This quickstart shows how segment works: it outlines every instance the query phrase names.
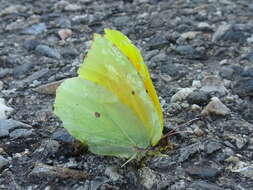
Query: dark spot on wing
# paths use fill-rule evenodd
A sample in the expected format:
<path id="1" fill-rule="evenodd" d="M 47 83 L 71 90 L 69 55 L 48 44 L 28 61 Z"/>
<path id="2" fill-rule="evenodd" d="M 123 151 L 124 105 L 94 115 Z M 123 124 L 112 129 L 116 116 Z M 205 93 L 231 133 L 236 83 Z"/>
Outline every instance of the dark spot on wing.
<path id="1" fill-rule="evenodd" d="M 146 88 L 146 93 L 149 93 L 147 89 Z"/>
<path id="2" fill-rule="evenodd" d="M 98 118 L 102 115 L 100 113 L 96 112 L 94 114 L 96 118 Z"/>
<path id="3" fill-rule="evenodd" d="M 131 94 L 134 95 L 135 95 L 135 91 L 132 91 Z"/>

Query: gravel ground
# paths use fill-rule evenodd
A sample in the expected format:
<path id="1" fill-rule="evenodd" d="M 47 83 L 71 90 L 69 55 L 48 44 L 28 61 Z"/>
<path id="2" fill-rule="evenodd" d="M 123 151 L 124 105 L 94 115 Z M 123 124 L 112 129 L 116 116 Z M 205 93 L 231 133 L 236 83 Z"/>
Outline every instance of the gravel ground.
<path id="1" fill-rule="evenodd" d="M 43 0 L 39 1 L 25 0 L 0 0 L 0 189 L 23 190 L 43 189 L 47 190 L 60 189 L 89 190 L 104 189 L 152 189 L 189 190 L 253 190 L 253 112 L 253 4 L 251 0 L 94 0 Z M 105 27 L 120 30 L 130 38 L 141 50 L 148 66 L 164 110 L 165 124 L 164 134 L 175 128 L 177 134 L 170 136 L 166 142 L 161 142 L 157 148 L 165 148 L 161 153 L 146 157 L 141 161 L 134 161 L 123 167 L 120 166 L 126 161 L 118 158 L 94 155 L 76 141 L 62 128 L 61 123 L 52 113 L 55 94 L 55 89 L 63 79 L 73 77 L 87 52 L 94 32 L 101 33 Z M 184 126 L 182 124 L 199 116 L 201 119 Z"/>

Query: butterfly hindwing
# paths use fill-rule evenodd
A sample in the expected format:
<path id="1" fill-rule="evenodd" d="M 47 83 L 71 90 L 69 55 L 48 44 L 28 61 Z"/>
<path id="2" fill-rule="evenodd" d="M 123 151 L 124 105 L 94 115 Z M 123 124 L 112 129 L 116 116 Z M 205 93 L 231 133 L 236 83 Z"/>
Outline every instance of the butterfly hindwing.
<path id="1" fill-rule="evenodd" d="M 82 142 L 87 143 L 91 151 L 98 154 L 119 156 L 120 157 L 130 157 L 136 153 L 135 147 L 143 148 L 147 148 L 150 143 L 150 139 L 143 124 L 139 119 L 128 107 L 128 106 L 121 103 L 118 97 L 104 87 L 96 83 L 77 77 L 65 81 L 57 90 L 57 93 L 55 105 L 55 111 L 56 115 L 62 118 L 64 127 L 69 131 L 69 133 Z"/>

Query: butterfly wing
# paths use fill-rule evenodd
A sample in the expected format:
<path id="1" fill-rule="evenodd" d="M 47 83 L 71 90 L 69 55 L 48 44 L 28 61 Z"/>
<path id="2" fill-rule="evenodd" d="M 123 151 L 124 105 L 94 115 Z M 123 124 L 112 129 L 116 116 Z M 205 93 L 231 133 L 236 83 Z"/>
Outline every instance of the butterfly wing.
<path id="1" fill-rule="evenodd" d="M 87 143 L 90 149 L 93 153 L 105 155 L 110 155 L 128 158 L 136 154 L 136 147 L 141 148 L 147 148 L 150 143 L 150 138 L 140 119 L 131 111 L 127 105 L 121 103 L 121 102 L 117 96 L 105 87 L 91 81 L 86 80 L 79 77 L 76 77 L 65 81 L 57 90 L 54 113 L 62 119 L 64 127 L 69 131 L 69 133 L 82 142 Z"/>
<path id="2" fill-rule="evenodd" d="M 162 131 L 163 129 L 163 116 L 162 111 L 159 100 L 154 87 L 147 67 L 138 48 L 132 44 L 130 40 L 127 37 L 117 30 L 105 29 L 105 37 L 118 47 L 120 51 L 126 56 L 127 56 L 130 61 L 134 66 L 139 73 L 142 79 L 149 95 L 155 107 L 157 113 L 158 113 L 160 121 L 160 128 L 156 130 Z M 156 132 L 159 133 L 161 132 Z M 157 141 L 156 139 L 155 142 Z"/>
<path id="3" fill-rule="evenodd" d="M 123 53 L 109 40 L 95 33 L 94 40 L 92 46 L 78 71 L 80 77 L 97 83 L 105 87 L 114 94 L 118 97 L 121 103 L 126 105 L 139 119 L 143 123 L 142 127 L 144 127 L 150 138 L 150 143 L 154 145 L 158 142 L 161 137 L 162 133 L 162 129 L 160 121 L 159 116 L 153 103 L 146 91 L 146 89 L 142 79 L 136 70 L 135 67 Z M 130 126 L 136 128 L 135 126 Z"/>

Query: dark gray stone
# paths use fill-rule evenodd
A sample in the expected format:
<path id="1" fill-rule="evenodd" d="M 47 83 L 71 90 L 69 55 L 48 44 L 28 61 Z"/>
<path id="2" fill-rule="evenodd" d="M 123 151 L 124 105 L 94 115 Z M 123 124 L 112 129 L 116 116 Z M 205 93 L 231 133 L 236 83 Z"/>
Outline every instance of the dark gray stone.
<path id="1" fill-rule="evenodd" d="M 23 44 L 23 47 L 29 51 L 35 50 L 35 48 L 41 43 L 37 40 L 25 40 Z"/>
<path id="2" fill-rule="evenodd" d="M 33 64 L 31 63 L 27 63 L 20 65 L 14 68 L 13 73 L 14 78 L 19 79 L 23 77 L 33 66 Z"/>
<path id="3" fill-rule="evenodd" d="M 189 185 L 189 187 L 195 190 L 223 190 L 225 189 L 221 188 L 215 184 L 203 181 L 196 181 L 198 182 L 193 182 L 193 183 Z"/>
<path id="4" fill-rule="evenodd" d="M 211 154 L 216 151 L 221 149 L 222 147 L 220 143 L 218 142 L 217 142 L 211 141 L 213 142 L 208 142 L 205 147 L 205 150 L 207 154 Z"/>
<path id="5" fill-rule="evenodd" d="M 47 27 L 45 23 L 38 23 L 40 24 L 35 24 L 31 26 L 30 27 L 23 30 L 22 33 L 22 34 L 37 35 L 43 32 L 47 29 Z"/>
<path id="6" fill-rule="evenodd" d="M 243 97 L 244 96 L 253 96 L 253 78 L 245 78 L 238 80 L 234 86 L 233 87 L 233 91 L 239 95 Z"/>
<path id="7" fill-rule="evenodd" d="M 206 178 L 206 179 L 211 178 L 217 177 L 220 173 L 221 171 L 219 169 L 204 165 L 193 165 L 195 166 L 191 166 L 187 168 L 186 169 L 185 171 L 191 176 L 193 177 Z"/>
<path id="8" fill-rule="evenodd" d="M 0 154 L 0 171 L 10 162 L 2 156 Z"/>
<path id="9" fill-rule="evenodd" d="M 61 57 L 60 53 L 55 49 L 48 47 L 50 46 L 44 45 L 38 45 L 35 50 L 36 52 L 44 56 L 56 59 L 60 59 Z"/>
<path id="10" fill-rule="evenodd" d="M 148 43 L 149 45 L 150 50 L 156 49 L 160 49 L 170 44 L 169 43 L 169 42 L 167 38 L 163 35 L 160 35 L 156 36 L 152 38 L 151 39 Z"/>
<path id="11" fill-rule="evenodd" d="M 7 120 L 0 120 L 0 138 L 9 136 L 9 133 L 15 129 L 23 128 L 24 129 L 31 129 L 31 126 L 18 121 L 13 120 L 11 119 Z"/>
<path id="12" fill-rule="evenodd" d="M 188 95 L 187 100 L 190 104 L 195 104 L 200 105 L 202 106 L 207 104 L 208 103 L 211 96 L 210 97 L 209 93 L 201 90 L 195 90 L 194 92 Z"/>
<path id="13" fill-rule="evenodd" d="M 53 133 L 52 138 L 52 139 L 62 142 L 66 143 L 70 143 L 74 142 L 74 138 L 64 129 L 61 129 L 57 130 L 57 131 Z"/>
<path id="14" fill-rule="evenodd" d="M 13 131 L 12 131 L 9 136 L 13 139 L 24 138 L 31 136 L 33 134 L 33 130 L 31 129 L 17 129 Z"/>

